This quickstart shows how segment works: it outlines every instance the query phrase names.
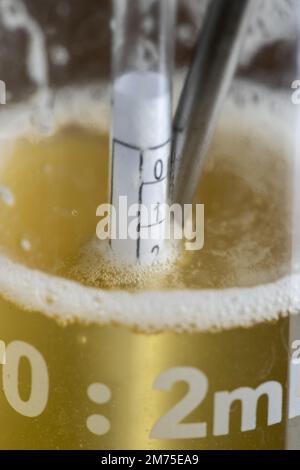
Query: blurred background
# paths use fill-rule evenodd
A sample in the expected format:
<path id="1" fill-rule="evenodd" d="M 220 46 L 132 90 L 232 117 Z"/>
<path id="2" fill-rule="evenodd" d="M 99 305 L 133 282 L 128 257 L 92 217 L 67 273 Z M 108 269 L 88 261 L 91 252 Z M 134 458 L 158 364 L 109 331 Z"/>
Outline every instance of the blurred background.
<path id="1" fill-rule="evenodd" d="M 55 88 L 71 82 L 77 84 L 109 77 L 110 71 L 110 41 L 113 25 L 112 8 L 113 2 L 107 0 L 24 0 L 22 2 L 31 16 L 36 22 L 35 28 L 40 28 L 46 46 L 51 88 Z M 291 35 L 294 30 L 291 24 L 291 17 L 292 0 L 254 0 L 256 4 L 252 22 L 249 28 L 240 64 L 239 75 L 255 76 L 256 80 L 269 82 L 268 78 L 272 71 L 282 67 L 282 73 L 277 73 L 278 80 L 271 79 L 271 86 L 289 86 L 294 79 L 295 44 L 296 38 Z M 5 81 L 7 86 L 7 102 L 18 100 L 23 94 L 27 95 L 34 91 L 35 86 L 28 73 L 26 56 L 31 38 L 23 27 L 15 28 L 8 32 L 0 11 L 0 79 Z M 176 69 L 186 67 L 190 60 L 206 7 L 209 0 L 178 0 L 178 8 L 176 60 Z M 11 10 L 20 1 L 0 0 L 0 5 L 6 3 Z"/>

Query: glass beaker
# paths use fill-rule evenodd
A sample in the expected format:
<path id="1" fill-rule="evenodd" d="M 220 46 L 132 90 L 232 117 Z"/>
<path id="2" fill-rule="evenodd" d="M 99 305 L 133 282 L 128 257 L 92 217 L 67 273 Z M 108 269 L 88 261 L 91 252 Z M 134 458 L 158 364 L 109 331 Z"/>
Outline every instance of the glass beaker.
<path id="1" fill-rule="evenodd" d="M 110 62 L 112 15 L 110 2 L 62 0 L 44 0 L 42 5 L 32 0 L 1 0 L 0 11 L 3 41 L 0 53 L 2 89 L 0 175 L 0 266 L 1 376 L 0 415 L 3 426 L 0 447 L 4 449 L 264 449 L 299 448 L 299 368 L 297 350 L 299 330 L 299 295 L 297 267 L 297 155 L 297 1 L 257 0 L 241 56 L 240 63 L 221 114 L 195 201 L 205 203 L 205 246 L 200 252 L 183 252 L 174 265 L 127 273 L 107 264 L 102 246 L 96 238 L 96 208 L 108 198 L 110 103 Z M 177 59 L 174 75 L 175 97 L 179 94 L 207 2 L 178 2 Z M 151 29 L 147 14 L 144 23 Z"/>

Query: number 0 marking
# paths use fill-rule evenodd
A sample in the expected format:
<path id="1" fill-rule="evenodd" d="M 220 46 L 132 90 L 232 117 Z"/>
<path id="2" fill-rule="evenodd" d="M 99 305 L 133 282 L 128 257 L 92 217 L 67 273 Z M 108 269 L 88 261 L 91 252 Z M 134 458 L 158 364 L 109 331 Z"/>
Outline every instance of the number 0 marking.
<path id="1" fill-rule="evenodd" d="M 207 394 L 208 386 L 208 379 L 202 372 L 194 368 L 184 367 L 176 367 L 163 372 L 156 380 L 153 387 L 159 390 L 170 390 L 176 382 L 184 381 L 189 385 L 189 389 L 184 398 L 156 422 L 150 434 L 150 438 L 157 439 L 185 439 L 206 437 L 207 433 L 207 423 L 182 423 L 181 421 L 187 417 L 195 408 L 199 406 Z"/>
<path id="2" fill-rule="evenodd" d="M 154 169 L 154 175 L 156 180 L 160 180 L 162 178 L 163 172 L 163 161 L 160 159 L 156 161 Z"/>
<path id="3" fill-rule="evenodd" d="M 43 357 L 39 351 L 29 344 L 21 341 L 13 341 L 6 347 L 6 363 L 3 367 L 3 389 L 7 400 L 13 409 L 22 415 L 28 417 L 37 417 L 43 412 L 47 404 L 49 388 L 49 380 L 47 366 Z M 29 399 L 26 401 L 22 400 L 19 393 L 19 371 L 20 359 L 23 357 L 29 361 L 31 369 L 31 390 Z"/>

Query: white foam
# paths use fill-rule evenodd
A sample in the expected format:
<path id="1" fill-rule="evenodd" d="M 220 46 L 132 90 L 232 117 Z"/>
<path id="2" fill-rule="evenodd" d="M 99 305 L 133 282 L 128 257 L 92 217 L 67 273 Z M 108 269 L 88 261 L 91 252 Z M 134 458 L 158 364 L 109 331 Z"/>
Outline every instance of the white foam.
<path id="1" fill-rule="evenodd" d="M 271 321 L 298 312 L 300 308 L 300 274 L 283 278 L 274 283 L 250 288 L 237 288 L 217 290 L 190 290 L 143 292 L 133 293 L 125 291 L 109 291 L 83 286 L 76 282 L 65 280 L 15 264 L 6 257 L 0 256 L 0 287 L 6 298 L 30 310 L 42 312 L 50 317 L 57 317 L 62 321 L 79 318 L 88 322 L 94 321 L 103 324 L 117 323 L 149 332 L 171 329 L 175 331 L 197 331 L 227 329 L 240 326 L 245 327 L 265 321 Z"/>
<path id="2" fill-rule="evenodd" d="M 107 86 L 100 84 L 91 85 L 87 88 L 80 86 L 65 87 L 56 91 L 53 100 L 52 109 L 53 133 L 64 126 L 71 125 L 77 125 L 89 129 L 93 129 L 107 134 L 109 130 L 109 114 L 110 112 L 107 100 Z M 11 104 L 6 106 L 4 111 L 0 113 L 0 139 L 15 139 L 24 137 L 29 138 L 39 138 L 39 130 L 33 124 L 35 113 L 35 97 L 31 97 L 29 100 L 19 104 Z"/>

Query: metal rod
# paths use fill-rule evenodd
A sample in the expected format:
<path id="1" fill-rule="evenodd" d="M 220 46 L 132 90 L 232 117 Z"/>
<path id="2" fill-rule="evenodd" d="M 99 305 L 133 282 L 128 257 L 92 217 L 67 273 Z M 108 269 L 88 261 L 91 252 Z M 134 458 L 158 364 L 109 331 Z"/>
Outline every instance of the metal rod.
<path id="1" fill-rule="evenodd" d="M 248 22 L 250 7 L 254 0 L 212 0 L 205 17 L 203 28 L 198 39 L 194 58 L 185 82 L 175 117 L 174 124 L 174 134 L 171 169 L 171 196 L 172 202 L 183 204 L 191 202 L 197 188 L 204 161 L 213 133 L 223 100 L 227 94 L 237 63 L 240 49 Z"/>

